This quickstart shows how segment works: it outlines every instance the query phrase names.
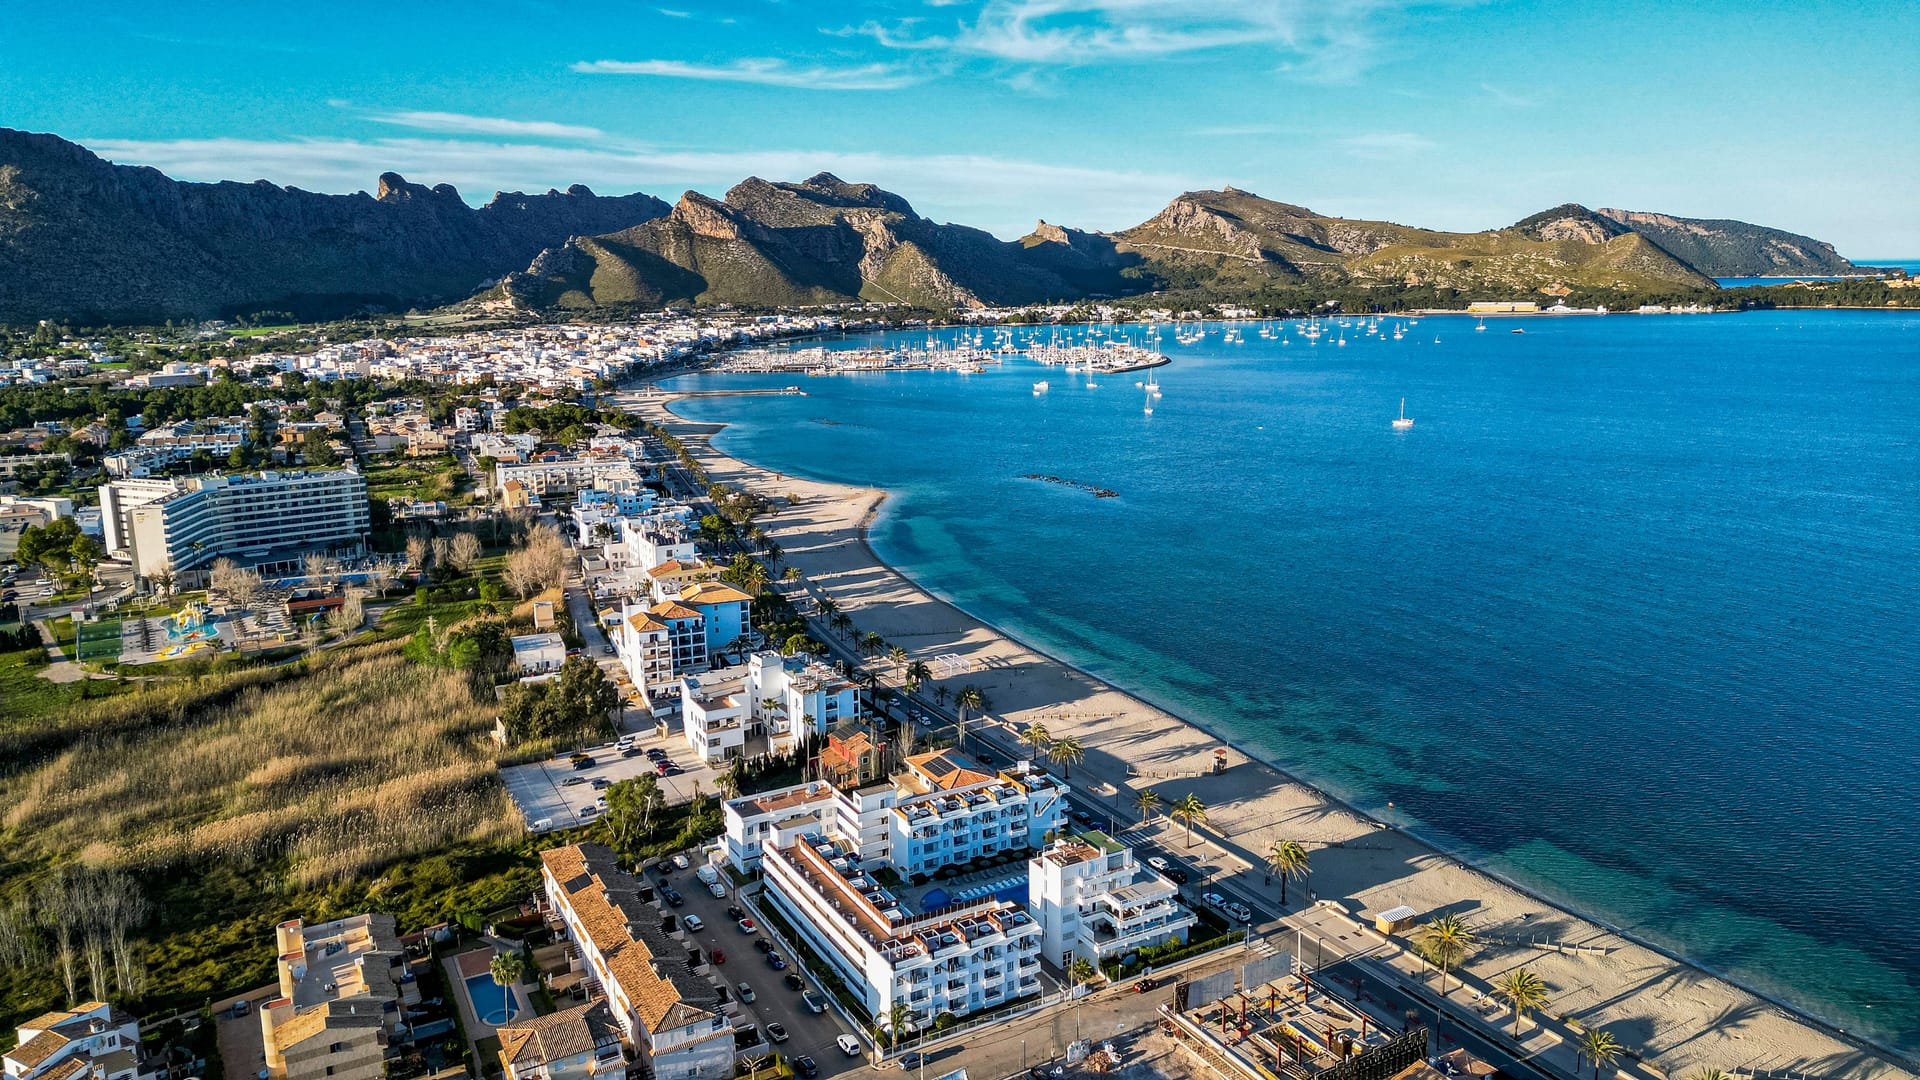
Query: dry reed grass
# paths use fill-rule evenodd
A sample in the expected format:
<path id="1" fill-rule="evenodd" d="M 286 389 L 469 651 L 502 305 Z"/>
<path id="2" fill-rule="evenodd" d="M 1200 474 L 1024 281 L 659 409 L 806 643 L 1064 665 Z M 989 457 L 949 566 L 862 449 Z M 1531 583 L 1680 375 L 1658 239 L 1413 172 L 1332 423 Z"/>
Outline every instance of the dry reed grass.
<path id="1" fill-rule="evenodd" d="M 491 704 L 475 701 L 464 674 L 408 664 L 394 645 L 313 656 L 305 677 L 242 687 L 235 696 L 169 722 L 86 737 L 46 761 L 0 782 L 4 822 L 19 853 L 157 870 L 211 858 L 243 866 L 284 865 L 293 884 L 309 886 L 344 880 L 404 857 L 466 840 L 503 841 L 518 833 L 485 740 L 496 713 Z"/>

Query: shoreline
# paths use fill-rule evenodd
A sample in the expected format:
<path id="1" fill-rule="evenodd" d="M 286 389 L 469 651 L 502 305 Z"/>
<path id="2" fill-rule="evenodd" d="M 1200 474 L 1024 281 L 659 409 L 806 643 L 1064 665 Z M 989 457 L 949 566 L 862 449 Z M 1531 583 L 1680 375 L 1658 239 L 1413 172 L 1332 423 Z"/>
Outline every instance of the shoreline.
<path id="1" fill-rule="evenodd" d="M 1545 930 L 1563 943 L 1610 946 L 1605 961 L 1535 952 L 1490 940 L 1465 970 L 1490 969 L 1487 979 L 1522 963 L 1546 978 L 1557 999 L 1549 1010 L 1589 1024 L 1648 1034 L 1621 1038 L 1651 1072 L 1672 1075 L 1703 1068 L 1825 1070 L 1829 1076 L 1913 1076 L 1909 1057 L 1649 941 L 1451 852 L 1414 829 L 1378 818 L 1192 720 L 1156 705 L 1009 633 L 921 584 L 878 555 L 869 536 L 894 493 L 778 473 L 714 449 L 710 438 L 727 425 L 688 419 L 670 408 L 683 395 L 654 387 L 656 394 L 633 407 L 654 422 L 698 427 L 684 437 L 715 478 L 773 495 L 803 493 L 802 501 L 763 522 L 814 587 L 831 587 L 843 610 L 924 660 L 938 653 L 915 638 L 939 638 L 988 655 L 989 663 L 948 680 L 955 686 L 1011 674 L 1016 681 L 983 685 L 993 705 L 978 723 L 1014 734 L 1020 725 L 1042 719 L 1055 736 L 1073 734 L 1088 748 L 1087 762 L 1075 767 L 1083 794 L 1114 803 L 1140 789 L 1179 786 L 1204 795 L 1211 819 L 1186 857 L 1211 846 L 1259 873 L 1261 844 L 1283 821 L 1311 820 L 1286 835 L 1325 850 L 1307 886 L 1333 881 L 1329 895 L 1357 914 L 1408 902 L 1426 912 L 1466 904 L 1482 930 Z M 1133 770 L 1136 761 L 1184 759 L 1187 769 L 1175 779 Z M 1217 746 L 1229 750 L 1231 766 L 1218 777 L 1203 772 Z M 1689 996 L 1698 1009 L 1669 999 L 1676 986 L 1718 1001 Z M 1241 890 L 1279 911 L 1269 890 L 1250 885 Z M 1110 753 L 1116 743 L 1142 744 L 1124 759 Z M 1111 795 L 1092 791 L 1086 777 L 1101 779 Z M 1516 921 L 1513 909 L 1544 907 L 1548 912 L 1528 911 Z M 1185 792 L 1163 790 L 1163 806 Z M 1034 673 L 1049 677 L 1029 684 L 1017 680 Z M 1044 683 L 1057 693 L 1024 693 Z M 1722 1019 L 1742 1017 L 1732 1031 Z M 1382 849 L 1404 857 L 1381 860 Z"/>

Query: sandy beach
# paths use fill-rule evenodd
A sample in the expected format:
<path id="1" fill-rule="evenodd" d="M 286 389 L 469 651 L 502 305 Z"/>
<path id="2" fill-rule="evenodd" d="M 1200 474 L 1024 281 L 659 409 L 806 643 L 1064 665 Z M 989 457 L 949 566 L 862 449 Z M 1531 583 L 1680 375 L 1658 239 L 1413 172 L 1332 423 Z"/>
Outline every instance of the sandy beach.
<path id="1" fill-rule="evenodd" d="M 1195 853 L 1212 856 L 1222 870 L 1237 870 L 1236 889 L 1278 911 L 1279 885 L 1262 885 L 1261 854 L 1275 839 L 1296 839 L 1312 851 L 1311 891 L 1359 916 L 1406 904 L 1425 916 L 1443 910 L 1461 914 L 1486 943 L 1463 969 L 1468 981 L 1484 987 L 1521 965 L 1535 971 L 1551 990 L 1548 1025 L 1605 1028 L 1638 1060 L 1621 1058 L 1622 1075 L 1686 1077 L 1704 1069 L 1778 1071 L 1860 1080 L 1916 1076 L 1909 1067 L 1764 998 L 1568 912 L 1371 820 L 1170 714 L 1023 644 L 933 596 L 881 561 L 866 542 L 866 531 L 887 494 L 777 474 L 713 451 L 706 438 L 716 428 L 682 419 L 669 410 L 674 394 L 632 399 L 633 411 L 679 435 L 716 481 L 795 503 L 760 520 L 816 595 L 830 594 L 861 631 L 874 631 L 939 671 L 937 657 L 958 656 L 967 669 L 933 685 L 978 685 L 990 700 L 990 722 L 1003 727 L 993 744 L 1012 748 L 1012 733 L 1040 720 L 1054 737 L 1074 736 L 1086 747 L 1086 760 L 1072 767 L 1070 784 L 1118 808 L 1116 827 L 1131 821 L 1132 794 L 1150 788 L 1168 805 L 1192 791 L 1208 806 L 1209 824 Z M 1555 952 L 1526 945 L 1534 937 L 1605 951 Z M 1573 1055 L 1563 1044 L 1542 1056 L 1558 1068 Z M 1226 749 L 1226 772 L 1208 775 L 1217 751 Z M 1298 911 L 1307 887 L 1296 883 L 1288 911 Z M 1451 1000 L 1464 1004 L 1473 998 L 1469 989 Z"/>

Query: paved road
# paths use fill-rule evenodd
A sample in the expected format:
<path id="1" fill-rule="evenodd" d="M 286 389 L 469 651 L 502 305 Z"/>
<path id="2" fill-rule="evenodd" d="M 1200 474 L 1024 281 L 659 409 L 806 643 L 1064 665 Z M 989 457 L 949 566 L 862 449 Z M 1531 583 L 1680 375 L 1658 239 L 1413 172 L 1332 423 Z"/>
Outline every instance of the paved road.
<path id="1" fill-rule="evenodd" d="M 669 868 L 671 884 L 687 898 L 684 907 L 664 909 L 684 918 L 688 914 L 698 915 L 705 923 L 703 930 L 689 932 L 690 941 L 710 955 L 714 947 L 723 951 L 727 962 L 711 966 L 716 978 L 726 984 L 736 999 L 738 983 L 745 981 L 755 990 L 755 1000 L 740 1007 L 764 1032 L 767 1022 L 780 1022 L 790 1034 L 790 1040 L 774 1048 L 786 1056 L 807 1054 L 819 1064 L 823 1077 L 866 1069 L 864 1058 L 848 1059 L 834 1042 L 846 1030 L 832 1011 L 814 1015 L 803 1006 L 800 992 L 786 988 L 781 979 L 788 972 L 801 973 L 809 988 L 817 989 L 792 955 L 782 952 L 789 965 L 785 972 L 774 972 L 753 944 L 756 938 L 768 936 L 766 930 L 750 935 L 742 932 L 727 912 L 728 905 L 741 905 L 737 896 L 713 898 L 692 871 Z M 722 880 L 731 895 L 734 889 L 723 873 Z"/>

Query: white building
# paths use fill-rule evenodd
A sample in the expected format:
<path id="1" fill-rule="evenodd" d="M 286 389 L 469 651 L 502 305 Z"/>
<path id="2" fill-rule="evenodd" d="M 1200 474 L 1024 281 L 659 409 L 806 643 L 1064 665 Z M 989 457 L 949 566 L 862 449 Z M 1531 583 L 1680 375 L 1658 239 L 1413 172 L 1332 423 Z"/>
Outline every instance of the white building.
<path id="1" fill-rule="evenodd" d="M 71 1009 L 50 1012 L 24 1022 L 17 1030 L 15 1047 L 0 1057 L 0 1065 L 7 1080 L 133 1080 L 138 1073 L 140 1040 L 137 1020 L 108 1004 L 95 1001 Z"/>
<path id="2" fill-rule="evenodd" d="M 853 846 L 826 833 L 812 833 L 763 851 L 767 898 L 862 1002 L 869 1015 L 886 1018 L 897 1001 L 911 1009 L 913 1027 L 923 1027 L 947 1013 L 959 1017 L 1040 993 L 1041 929 L 1021 905 L 994 898 L 928 913 L 917 912 L 871 875 L 880 866 L 861 859 Z"/>
<path id="3" fill-rule="evenodd" d="M 1009 852 L 1038 851 L 1066 829 L 1068 786 L 1044 771 L 1023 763 L 991 774 L 955 750 L 942 750 L 909 758 L 899 773 L 884 779 L 884 751 L 865 731 L 831 736 L 818 758 L 821 769 L 834 779 L 731 800 L 723 805 L 724 841 L 729 862 L 745 873 L 757 867 L 766 848 L 818 827 L 853 842 L 860 859 L 890 865 L 903 876 L 922 884 L 936 868 Z"/>
<path id="4" fill-rule="evenodd" d="M 545 632 L 526 635 L 515 636 L 510 639 L 516 665 L 523 675 L 535 676 L 558 672 L 566 661 L 566 648 L 562 635 L 556 632 Z"/>
<path id="5" fill-rule="evenodd" d="M 496 489 L 504 493 L 508 482 L 517 480 L 530 492 L 544 499 L 553 494 L 574 492 L 584 488 L 634 492 L 643 489 L 642 475 L 625 456 L 608 455 L 578 459 L 530 462 L 523 464 L 496 464 L 494 481 Z"/>
<path id="6" fill-rule="evenodd" d="M 604 999 L 635 1060 L 653 1080 L 709 1080 L 733 1076 L 735 1039 L 717 986 L 694 970 L 695 950 L 679 930 L 666 930 L 659 902 L 642 898 L 648 886 L 616 868 L 612 850 L 598 844 L 581 844 L 541 852 L 543 883 L 547 900 L 579 954 L 589 992 Z"/>
<path id="7" fill-rule="evenodd" d="M 905 770 L 894 778 L 897 798 L 886 814 L 889 858 L 902 875 L 929 874 L 937 868 L 1014 850 L 1039 849 L 1064 828 L 1068 814 L 1066 786 L 1046 772 L 1031 769 L 988 774 L 970 759 L 948 749 L 908 758 Z"/>
<path id="8" fill-rule="evenodd" d="M 1198 918 L 1180 903 L 1177 885 L 1134 859 L 1134 851 L 1097 831 L 1061 838 L 1029 861 L 1029 910 L 1043 930 L 1043 954 L 1050 963 L 1063 967 L 1075 956 L 1098 961 L 1123 956 L 1138 949 L 1177 940 L 1183 942 Z"/>
<path id="9" fill-rule="evenodd" d="M 98 490 L 103 530 L 103 546 L 111 558 L 130 558 L 131 541 L 130 509 L 176 494 L 178 488 L 174 481 L 166 479 L 126 479 L 100 486 Z"/>
<path id="10" fill-rule="evenodd" d="M 830 667 L 810 657 L 784 657 L 775 651 L 753 653 L 746 663 L 681 678 L 681 715 L 686 743 L 701 760 L 715 764 L 745 754 L 753 740 L 765 739 L 769 753 L 782 754 L 793 751 L 804 741 L 823 736 L 840 722 L 859 719 L 858 687 Z"/>
<path id="11" fill-rule="evenodd" d="M 135 489 L 125 498 L 103 494 L 103 507 L 113 508 L 102 519 L 125 523 L 130 558 L 137 576 L 148 579 L 164 571 L 191 577 L 222 556 L 268 573 L 296 571 L 307 552 L 358 554 L 363 550 L 371 527 L 365 480 L 352 468 L 342 470 L 185 478 L 173 481 L 174 491 L 152 499 L 148 488 Z"/>

